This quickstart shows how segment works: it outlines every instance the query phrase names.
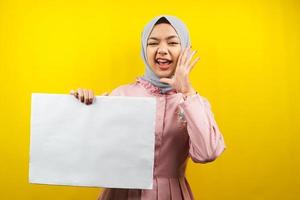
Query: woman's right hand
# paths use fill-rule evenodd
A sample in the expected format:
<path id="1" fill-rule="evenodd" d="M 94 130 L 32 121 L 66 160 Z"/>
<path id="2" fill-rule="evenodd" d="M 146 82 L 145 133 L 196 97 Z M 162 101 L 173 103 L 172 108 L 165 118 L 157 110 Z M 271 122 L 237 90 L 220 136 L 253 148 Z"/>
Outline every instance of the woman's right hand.
<path id="1" fill-rule="evenodd" d="M 89 105 L 93 103 L 95 99 L 94 94 L 94 92 L 93 91 L 88 89 L 83 89 L 79 88 L 76 90 L 71 90 L 70 93 L 72 95 L 76 98 L 81 102 L 87 104 L 85 105 Z M 103 96 L 108 96 L 109 94 L 108 92 L 104 92 L 104 93 L 100 95 Z"/>

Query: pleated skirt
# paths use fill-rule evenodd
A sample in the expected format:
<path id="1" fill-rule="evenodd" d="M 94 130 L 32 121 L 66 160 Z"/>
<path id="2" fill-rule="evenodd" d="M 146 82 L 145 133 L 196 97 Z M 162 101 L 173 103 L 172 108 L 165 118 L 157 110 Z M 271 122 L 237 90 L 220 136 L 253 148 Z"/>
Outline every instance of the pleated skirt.
<path id="1" fill-rule="evenodd" d="M 129 189 L 109 188 L 105 188 L 99 196 L 97 200 L 194 200 L 193 194 L 191 190 L 190 186 L 186 178 L 186 177 L 173 178 L 159 177 L 155 177 L 153 180 L 153 189 Z"/>

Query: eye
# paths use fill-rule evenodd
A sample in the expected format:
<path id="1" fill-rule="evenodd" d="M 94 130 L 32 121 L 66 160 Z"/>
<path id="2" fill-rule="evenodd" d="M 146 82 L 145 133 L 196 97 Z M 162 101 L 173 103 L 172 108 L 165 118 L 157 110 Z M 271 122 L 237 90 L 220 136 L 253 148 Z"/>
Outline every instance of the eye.
<path id="1" fill-rule="evenodd" d="M 178 42 L 170 42 L 169 44 L 173 45 L 180 44 Z"/>
<path id="2" fill-rule="evenodd" d="M 148 45 L 157 45 L 157 43 L 148 43 Z"/>

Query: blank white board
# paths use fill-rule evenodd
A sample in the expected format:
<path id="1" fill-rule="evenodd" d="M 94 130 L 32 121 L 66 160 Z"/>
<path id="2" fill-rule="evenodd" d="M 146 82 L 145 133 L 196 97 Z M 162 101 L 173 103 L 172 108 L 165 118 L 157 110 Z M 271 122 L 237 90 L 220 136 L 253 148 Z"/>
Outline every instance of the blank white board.
<path id="1" fill-rule="evenodd" d="M 108 188 L 126 188 L 151 189 L 153 181 L 153 171 L 154 151 L 156 102 L 155 98 L 149 97 L 100 96 L 96 96 L 95 102 L 90 105 L 85 105 L 70 95 L 33 93 L 31 99 L 30 146 L 29 183 L 63 185 L 101 187 Z"/>

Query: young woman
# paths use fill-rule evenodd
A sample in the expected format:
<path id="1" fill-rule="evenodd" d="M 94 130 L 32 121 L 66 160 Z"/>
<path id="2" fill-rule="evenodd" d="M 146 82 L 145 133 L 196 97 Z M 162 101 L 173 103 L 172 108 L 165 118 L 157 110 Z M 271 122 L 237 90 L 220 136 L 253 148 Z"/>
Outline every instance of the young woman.
<path id="1" fill-rule="evenodd" d="M 133 199 L 144 200 L 190 200 L 194 199 L 191 189 L 185 176 L 185 171 L 189 157 L 196 163 L 206 163 L 215 160 L 226 148 L 223 137 L 217 125 L 208 100 L 197 93 L 189 81 L 189 74 L 199 58 L 191 60 L 196 51 L 191 51 L 189 34 L 187 29 L 183 22 L 174 16 L 162 15 L 154 18 L 146 25 L 142 35 L 142 55 L 146 68 L 144 75 L 136 78 L 134 82 L 129 84 L 120 86 L 113 90 L 109 95 L 137 96 L 156 97 L 157 103 L 155 138 L 155 153 L 154 166 L 153 189 L 148 190 L 134 189 L 126 189 L 108 188 L 104 190 L 98 199 L 101 200 L 129 200 Z M 93 91 L 85 89 L 79 89 L 70 93 L 82 102 L 90 105 L 94 100 Z"/>

